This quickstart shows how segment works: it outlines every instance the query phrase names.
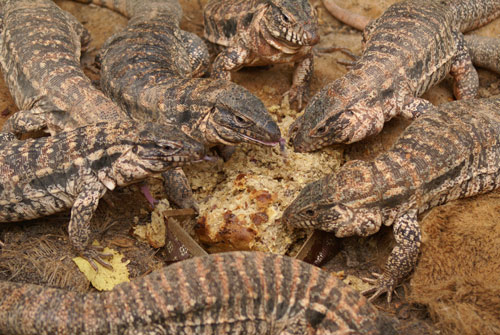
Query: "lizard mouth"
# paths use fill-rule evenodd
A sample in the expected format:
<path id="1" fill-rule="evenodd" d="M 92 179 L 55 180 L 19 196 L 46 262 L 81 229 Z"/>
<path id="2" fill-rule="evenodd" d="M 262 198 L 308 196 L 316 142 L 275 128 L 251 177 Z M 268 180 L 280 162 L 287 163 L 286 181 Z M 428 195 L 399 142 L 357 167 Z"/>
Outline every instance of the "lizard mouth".
<path id="1" fill-rule="evenodd" d="M 272 29 L 268 29 L 269 32 L 273 39 L 274 39 L 280 43 L 285 45 L 290 48 L 295 48 L 297 49 L 305 45 L 306 45 L 305 41 L 294 32 L 290 29 L 282 28 L 281 31 L 276 30 Z"/>
<path id="2" fill-rule="evenodd" d="M 305 31 L 303 27 L 298 27 L 298 29 L 294 29 L 291 27 L 280 26 L 278 27 L 271 27 L 266 24 L 266 30 L 272 37 L 288 47 L 298 49 L 304 46 L 313 46 L 319 42 L 319 35 L 316 33 L 312 33 Z"/>
<path id="3" fill-rule="evenodd" d="M 279 141 L 269 142 L 256 139 L 250 136 L 246 135 L 242 133 L 239 133 L 240 136 L 247 140 L 251 142 L 257 143 L 266 146 L 273 146 L 277 145 L 281 143 L 283 139 L 281 137 Z"/>
<path id="4" fill-rule="evenodd" d="M 216 138 L 219 143 L 227 145 L 236 145 L 243 142 L 247 142 L 254 143 L 266 146 L 274 146 L 279 144 L 285 140 L 281 138 L 277 141 L 267 141 L 258 139 L 254 137 L 250 134 L 246 134 L 242 131 L 237 131 L 220 124 L 219 123 L 218 127 L 211 127 L 211 134 Z"/>
<path id="5" fill-rule="evenodd" d="M 143 159 L 145 159 L 153 161 L 161 161 L 177 163 L 188 163 L 197 161 L 191 156 L 185 155 L 177 155 L 175 156 L 162 157 L 156 156 L 142 156 Z"/>

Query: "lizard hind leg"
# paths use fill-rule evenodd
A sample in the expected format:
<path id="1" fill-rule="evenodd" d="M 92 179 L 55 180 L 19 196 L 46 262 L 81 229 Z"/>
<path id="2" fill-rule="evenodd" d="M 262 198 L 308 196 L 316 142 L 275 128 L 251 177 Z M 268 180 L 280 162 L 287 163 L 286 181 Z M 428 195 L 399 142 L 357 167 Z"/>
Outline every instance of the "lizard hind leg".
<path id="1" fill-rule="evenodd" d="M 458 48 L 457 53 L 454 58 L 452 64 L 450 71 L 451 76 L 454 78 L 453 91 L 456 99 L 472 99 L 476 97 L 479 85 L 479 80 L 477 72 L 472 63 L 471 57 L 465 42 L 464 37 L 460 32 L 456 32 L 458 43 Z"/>
<path id="2" fill-rule="evenodd" d="M 421 233 L 417 218 L 417 212 L 414 210 L 411 211 L 403 215 L 396 220 L 393 228 L 396 244 L 391 253 L 386 264 L 385 271 L 381 274 L 373 274 L 376 279 L 364 278 L 365 281 L 375 284 L 373 288 L 363 291 L 362 294 L 373 294 L 368 301 L 372 301 L 377 297 L 387 291 L 387 301 L 390 302 L 392 297 L 392 293 L 398 283 L 412 271 L 416 265 L 421 243 Z"/>

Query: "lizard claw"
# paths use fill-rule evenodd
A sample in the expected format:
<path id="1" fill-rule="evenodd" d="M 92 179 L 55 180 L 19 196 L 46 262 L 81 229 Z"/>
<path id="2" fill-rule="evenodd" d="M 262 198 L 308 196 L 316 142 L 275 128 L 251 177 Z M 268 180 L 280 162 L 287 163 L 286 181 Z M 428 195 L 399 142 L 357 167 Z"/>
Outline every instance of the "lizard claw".
<path id="1" fill-rule="evenodd" d="M 100 246 L 93 246 L 81 253 L 81 257 L 87 260 L 94 270 L 97 272 L 98 268 L 96 262 L 105 268 L 110 270 L 114 270 L 111 264 L 104 259 L 113 257 L 113 254 L 107 253 L 103 253 L 104 247 Z"/>
<path id="2" fill-rule="evenodd" d="M 299 112 L 302 108 L 302 103 L 307 101 L 308 94 L 308 90 L 307 87 L 303 87 L 293 86 L 281 96 L 282 100 L 283 101 L 288 95 L 288 100 L 290 105 L 291 104 L 295 101 L 297 101 L 297 105 Z"/>
<path id="3" fill-rule="evenodd" d="M 363 295 L 367 295 L 372 294 L 367 300 L 371 302 L 382 294 L 387 292 L 387 302 L 390 303 L 392 298 L 392 293 L 396 285 L 395 280 L 384 274 L 372 273 L 375 278 L 362 278 L 362 280 L 371 284 L 374 284 L 374 287 L 368 289 L 361 292 Z"/>

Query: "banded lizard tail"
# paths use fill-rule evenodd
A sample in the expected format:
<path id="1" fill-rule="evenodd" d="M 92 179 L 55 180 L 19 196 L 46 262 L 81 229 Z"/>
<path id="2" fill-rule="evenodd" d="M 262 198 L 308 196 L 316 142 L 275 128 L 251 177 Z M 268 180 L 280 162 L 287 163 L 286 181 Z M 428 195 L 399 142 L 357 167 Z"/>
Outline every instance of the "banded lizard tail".
<path id="1" fill-rule="evenodd" d="M 124 186 L 144 179 L 154 174 L 204 158 L 205 152 L 204 146 L 189 137 L 173 126 L 132 122 L 116 121 L 80 127 L 68 132 L 61 132 L 53 136 L 21 141 L 0 141 L 0 222 L 9 222 L 33 219 L 59 212 L 71 207 L 71 216 L 68 228 L 69 236 L 73 247 L 81 254 L 104 264 L 99 253 L 89 245 L 90 233 L 90 221 L 101 197 L 109 190 L 113 190 L 117 186 Z"/>
<path id="2" fill-rule="evenodd" d="M 392 320 L 384 317 L 356 291 L 334 276 L 311 265 L 283 256 L 253 252 L 233 252 L 193 258 L 170 266 L 129 283 L 120 284 L 110 292 L 85 294 L 20 283 L 0 282 L 0 333 L 5 334 L 164 334 L 194 334 L 299 335 L 311 334 L 322 335 L 359 334 L 370 335 L 395 335 Z"/>
<path id="3" fill-rule="evenodd" d="M 392 225 L 396 242 L 382 275 L 377 279 L 373 298 L 386 291 L 390 301 L 391 293 L 400 280 L 410 273 L 416 264 L 421 242 L 421 236 L 417 215 L 428 209 L 455 199 L 472 196 L 494 190 L 500 186 L 500 95 L 494 98 L 478 100 L 474 99 L 457 101 L 430 108 L 407 128 L 389 151 L 378 156 L 372 161 L 351 160 L 346 163 L 336 172 L 306 186 L 284 212 L 283 221 L 295 226 L 320 229 L 334 232 L 337 237 L 358 236 L 368 236 L 376 233 L 382 225 Z"/>

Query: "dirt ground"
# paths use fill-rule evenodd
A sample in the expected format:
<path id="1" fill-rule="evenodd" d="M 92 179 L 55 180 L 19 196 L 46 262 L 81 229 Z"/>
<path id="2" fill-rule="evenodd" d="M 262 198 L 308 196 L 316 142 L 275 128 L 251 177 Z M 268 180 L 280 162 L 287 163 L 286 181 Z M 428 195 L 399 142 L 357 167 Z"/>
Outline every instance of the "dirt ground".
<path id="1" fill-rule="evenodd" d="M 388 304 L 383 297 L 374 301 L 378 308 L 398 319 L 401 334 L 500 334 L 500 227 L 496 222 L 500 209 L 500 192 L 493 193 L 459 201 L 431 210 L 420 218 L 425 240 L 416 271 L 397 290 L 392 303 Z M 67 239 L 67 226 L 69 211 L 50 217 L 23 223 L 1 224 L 0 239 L 5 245 L 0 250 L 0 279 L 40 284 L 82 291 L 92 289 L 87 280 L 77 269 L 71 260 L 73 253 Z M 100 204 L 92 226 L 94 236 L 103 243 L 120 251 L 130 262 L 128 267 L 132 277 L 144 275 L 164 265 L 169 258 L 168 248 L 154 249 L 130 235 L 134 225 L 150 222 L 151 208 L 135 185 L 114 192 Z M 390 227 L 369 238 L 348 238 L 338 242 L 338 253 L 323 267 L 350 281 L 355 286 L 362 286 L 359 278 L 366 277 L 382 268 L 394 242 Z M 289 87 L 293 70 L 292 63 L 262 68 L 249 68 L 241 70 L 233 76 L 235 81 L 257 95 L 271 111 L 276 119 L 282 118 L 283 111 L 271 107 L 279 105 L 281 96 Z M 76 16 L 90 32 L 93 38 L 91 57 L 95 54 L 107 37 L 123 28 L 127 22 L 125 18 L 106 9 L 64 1 L 55 1 L 64 9 Z M 327 149 L 332 168 L 349 159 L 370 159 L 389 147 L 410 122 L 400 119 L 396 119 L 388 123 L 381 134 L 347 147 L 336 147 Z M 348 48 L 356 54 L 361 54 L 361 33 L 338 22 L 327 13 L 320 0 L 311 0 L 318 9 L 321 39 L 318 49 L 335 45 Z M 347 57 L 340 53 L 316 54 L 314 75 L 311 87 L 312 95 L 329 82 L 343 75 L 348 70 L 336 62 Z M 181 27 L 202 36 L 202 21 L 201 8 L 206 0 L 181 0 L 185 15 Z M 395 1 L 351 0 L 337 0 L 341 6 L 374 18 L 381 14 L 385 8 Z M 500 93 L 500 76 L 480 69 L 480 98 Z M 435 104 L 452 101 L 451 80 L 447 79 L 423 96 Z M 5 84 L 0 81 L 0 125 L 17 110 Z M 498 37 L 500 30 L 500 19 L 473 33 Z M 226 177 L 221 167 L 216 173 L 207 168 L 206 175 L 217 173 L 212 190 Z M 209 197 L 210 193 L 195 189 L 198 201 Z M 237 150 L 236 157 L 247 154 L 249 149 L 245 146 Z M 99 74 L 86 70 L 90 78 L 97 80 Z M 303 240 L 299 241 L 287 251 L 292 253 Z M 298 113 L 285 108 L 294 119 Z M 281 129 L 285 136 L 287 129 Z"/>

